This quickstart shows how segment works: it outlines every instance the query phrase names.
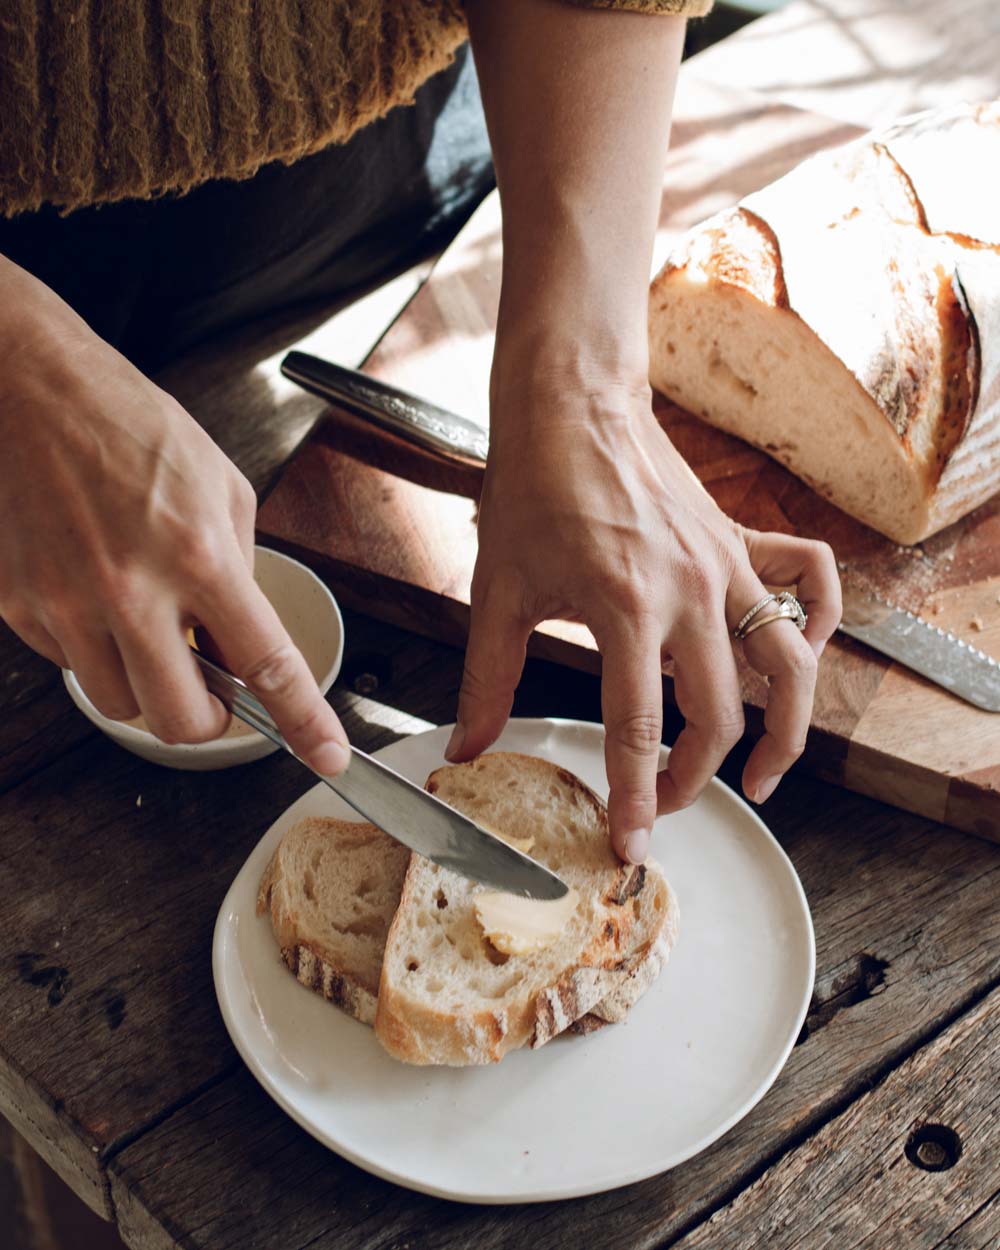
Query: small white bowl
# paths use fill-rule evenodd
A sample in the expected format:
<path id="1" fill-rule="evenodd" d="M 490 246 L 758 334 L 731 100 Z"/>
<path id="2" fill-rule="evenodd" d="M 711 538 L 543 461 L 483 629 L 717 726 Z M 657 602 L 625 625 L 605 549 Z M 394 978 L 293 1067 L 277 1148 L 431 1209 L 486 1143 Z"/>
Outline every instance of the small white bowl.
<path id="1" fill-rule="evenodd" d="M 335 599 L 323 582 L 305 565 L 272 549 L 255 547 L 255 580 L 276 610 L 287 631 L 302 652 L 324 696 L 330 690 L 341 668 L 344 640 L 343 620 Z M 234 719 L 227 734 L 210 742 L 172 745 L 163 743 L 144 727 L 107 718 L 91 703 L 72 671 L 63 670 L 65 686 L 77 707 L 102 731 L 125 749 L 155 763 L 186 770 L 213 770 L 257 760 L 279 749 L 265 737 Z"/>

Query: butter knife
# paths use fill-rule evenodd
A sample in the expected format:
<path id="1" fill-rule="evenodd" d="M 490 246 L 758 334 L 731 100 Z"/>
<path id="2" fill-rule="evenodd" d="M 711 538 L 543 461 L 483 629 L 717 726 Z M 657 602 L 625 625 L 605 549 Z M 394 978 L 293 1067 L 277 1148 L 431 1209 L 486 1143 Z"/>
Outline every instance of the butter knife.
<path id="1" fill-rule="evenodd" d="M 294 753 L 263 706 L 239 679 L 192 648 L 207 687 L 232 714 L 293 755 L 298 761 L 365 818 L 399 841 L 442 867 L 504 892 L 541 900 L 554 900 L 566 896 L 568 888 L 561 878 L 376 759 L 353 747 L 347 771 L 332 777 L 313 770 Z"/>
<path id="2" fill-rule="evenodd" d="M 996 660 L 954 634 L 928 623 L 916 614 L 860 590 L 845 588 L 841 631 L 910 668 L 960 698 L 984 710 L 1000 713 L 1000 666 Z M 347 369 L 300 352 L 290 352 L 283 363 L 281 372 L 307 389 L 393 430 L 397 435 L 446 455 L 477 463 L 485 463 L 489 436 L 466 419 L 357 371 Z"/>

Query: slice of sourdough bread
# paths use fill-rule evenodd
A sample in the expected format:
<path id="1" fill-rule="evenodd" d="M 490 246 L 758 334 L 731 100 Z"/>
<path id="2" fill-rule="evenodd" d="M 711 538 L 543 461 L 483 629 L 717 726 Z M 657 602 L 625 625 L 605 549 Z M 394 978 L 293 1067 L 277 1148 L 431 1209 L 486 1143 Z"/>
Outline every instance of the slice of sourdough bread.
<path id="1" fill-rule="evenodd" d="M 406 849 L 371 824 L 316 817 L 301 821 L 284 835 L 262 878 L 257 897 L 257 914 L 269 916 L 283 962 L 302 984 L 320 994 L 366 1024 L 373 1026 L 385 941 L 399 901 L 410 855 Z M 667 889 L 657 868 L 651 864 L 648 870 L 656 875 L 656 887 L 639 893 L 643 913 L 633 932 L 624 974 L 613 990 L 581 1020 L 581 1033 L 622 1019 L 657 977 L 670 946 L 654 936 L 663 925 L 662 917 L 670 911 L 667 897 L 660 912 L 652 901 Z"/>
<path id="2" fill-rule="evenodd" d="M 283 961 L 299 980 L 368 1025 L 373 1024 L 386 937 L 399 900 L 410 857 L 409 850 L 371 824 L 315 817 L 303 820 L 285 834 L 261 880 L 257 902 L 257 915 L 269 913 Z"/>
<path id="3" fill-rule="evenodd" d="M 559 939 L 548 948 L 510 957 L 494 949 L 485 938 L 475 913 L 475 898 L 483 887 L 414 855 L 386 944 L 375 1023 L 376 1034 L 390 1053 L 409 1063 L 459 1066 L 497 1062 L 509 1051 L 526 1045 L 540 1046 L 598 1007 L 617 1020 L 653 980 L 677 931 L 677 907 L 661 871 L 654 864 L 640 870 L 620 863 L 610 846 L 605 805 L 574 775 L 538 758 L 500 752 L 433 772 L 426 787 L 454 807 L 507 838 L 534 837 L 531 854 L 559 874 L 579 895 L 580 902 Z"/>

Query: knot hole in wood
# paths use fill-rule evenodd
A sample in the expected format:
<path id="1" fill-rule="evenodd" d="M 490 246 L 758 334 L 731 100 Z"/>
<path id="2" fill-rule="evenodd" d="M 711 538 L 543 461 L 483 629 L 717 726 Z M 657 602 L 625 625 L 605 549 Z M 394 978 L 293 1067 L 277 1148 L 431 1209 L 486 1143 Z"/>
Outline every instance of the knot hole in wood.
<path id="1" fill-rule="evenodd" d="M 922 1170 L 935 1172 L 947 1170 L 954 1166 L 962 1154 L 962 1144 L 958 1133 L 950 1127 L 940 1124 L 927 1124 L 918 1127 L 911 1133 L 905 1147 L 905 1154 L 910 1163 Z"/>
<path id="2" fill-rule="evenodd" d="M 392 675 L 391 659 L 371 653 L 356 656 L 345 666 L 344 681 L 355 693 L 364 697 L 370 697 L 390 682 Z"/>

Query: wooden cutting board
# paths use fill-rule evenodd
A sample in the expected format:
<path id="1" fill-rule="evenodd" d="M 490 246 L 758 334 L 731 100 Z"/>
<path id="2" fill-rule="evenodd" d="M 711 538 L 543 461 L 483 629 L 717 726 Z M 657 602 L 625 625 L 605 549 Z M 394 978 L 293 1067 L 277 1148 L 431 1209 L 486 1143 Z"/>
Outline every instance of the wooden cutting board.
<path id="1" fill-rule="evenodd" d="M 315 567 L 348 606 L 459 645 L 466 638 L 480 472 L 444 464 L 344 413 L 331 410 L 263 506 L 258 522 L 262 537 Z M 806 767 L 824 778 L 985 837 L 1000 840 L 1000 717 L 974 709 L 861 645 L 838 635 L 822 658 Z M 722 507 L 744 525 L 823 538 L 832 544 L 847 577 L 1000 655 L 1000 499 L 916 548 L 901 548 L 842 514 L 762 453 L 660 399 L 656 410 L 665 429 Z M 811 151 L 845 141 L 858 132 L 854 127 L 744 93 L 713 87 L 682 73 L 665 179 L 657 264 L 681 231 L 783 173 Z M 486 424 L 488 375 L 499 286 L 500 230 L 498 201 L 491 195 L 444 254 L 429 279 L 368 360 L 367 371 Z M 591 671 L 600 668 L 592 638 L 583 626 L 551 621 L 535 632 L 531 653 Z M 756 673 L 740 667 L 750 732 L 759 732 L 765 686 Z M 664 690 L 673 695 L 668 668 Z"/>

